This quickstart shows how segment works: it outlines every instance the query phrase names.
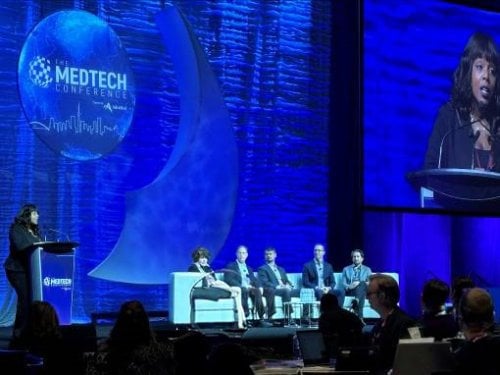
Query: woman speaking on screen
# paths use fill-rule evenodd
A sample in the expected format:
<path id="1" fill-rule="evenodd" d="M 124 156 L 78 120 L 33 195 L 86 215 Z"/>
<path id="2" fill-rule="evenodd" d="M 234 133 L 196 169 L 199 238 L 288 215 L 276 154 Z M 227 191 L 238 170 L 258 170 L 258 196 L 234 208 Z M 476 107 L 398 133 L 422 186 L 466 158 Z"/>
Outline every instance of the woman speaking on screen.
<path id="1" fill-rule="evenodd" d="M 476 169 L 500 172 L 500 139 L 499 135 L 500 119 L 500 103 L 498 71 L 500 67 L 500 56 L 495 42 L 490 36 L 483 33 L 474 33 L 469 39 L 462 54 L 459 64 L 454 73 L 451 100 L 441 107 L 434 125 L 429 141 L 425 159 L 425 168 L 449 168 Z"/>

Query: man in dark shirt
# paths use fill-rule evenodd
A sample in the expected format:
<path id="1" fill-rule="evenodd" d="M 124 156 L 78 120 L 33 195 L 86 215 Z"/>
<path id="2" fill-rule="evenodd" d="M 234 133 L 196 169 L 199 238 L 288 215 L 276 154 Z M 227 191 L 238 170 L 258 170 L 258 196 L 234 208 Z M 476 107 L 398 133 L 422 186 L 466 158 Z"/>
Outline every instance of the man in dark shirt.
<path id="1" fill-rule="evenodd" d="M 465 344 L 455 353 L 457 366 L 455 373 L 460 374 L 500 374 L 500 361 L 497 359 L 500 352 L 500 336 L 492 334 L 492 328 L 494 324 L 494 310 L 492 298 L 486 290 L 479 288 L 471 288 L 464 293 L 459 305 L 459 318 L 462 331 L 465 337 Z"/>
<path id="2" fill-rule="evenodd" d="M 416 326 L 415 321 L 397 306 L 400 298 L 400 292 L 399 287 L 395 279 L 390 276 L 382 274 L 372 274 L 369 279 L 369 283 L 367 291 L 367 297 L 371 306 L 376 312 L 380 314 L 380 320 L 377 322 L 372 331 L 372 343 L 374 347 L 374 353 L 371 359 L 371 371 L 375 374 L 385 374 L 392 368 L 397 347 L 400 338 L 409 338 L 408 328 Z"/>
<path id="3" fill-rule="evenodd" d="M 458 325 L 453 315 L 446 312 L 445 305 L 447 299 L 450 292 L 449 287 L 444 281 L 437 279 L 431 279 L 426 282 L 423 288 L 422 295 L 422 299 L 423 313 L 421 323 L 421 332 L 423 337 L 433 337 L 439 341 L 445 338 L 455 337 L 458 332 Z"/>

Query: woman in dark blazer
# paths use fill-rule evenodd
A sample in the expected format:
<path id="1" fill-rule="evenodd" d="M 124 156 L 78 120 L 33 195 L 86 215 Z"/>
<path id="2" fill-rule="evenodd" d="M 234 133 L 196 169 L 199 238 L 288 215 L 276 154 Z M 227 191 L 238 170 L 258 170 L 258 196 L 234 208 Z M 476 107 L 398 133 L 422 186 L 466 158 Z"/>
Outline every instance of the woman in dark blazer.
<path id="1" fill-rule="evenodd" d="M 32 297 L 30 268 L 29 266 L 31 250 L 33 249 L 33 244 L 41 241 L 41 237 L 38 224 L 39 213 L 36 206 L 32 204 L 25 204 L 18 213 L 10 227 L 9 234 L 9 239 L 10 243 L 9 254 L 4 264 L 7 278 L 17 294 L 17 303 L 16 314 L 13 333 L 13 338 L 17 339 L 26 325 Z"/>

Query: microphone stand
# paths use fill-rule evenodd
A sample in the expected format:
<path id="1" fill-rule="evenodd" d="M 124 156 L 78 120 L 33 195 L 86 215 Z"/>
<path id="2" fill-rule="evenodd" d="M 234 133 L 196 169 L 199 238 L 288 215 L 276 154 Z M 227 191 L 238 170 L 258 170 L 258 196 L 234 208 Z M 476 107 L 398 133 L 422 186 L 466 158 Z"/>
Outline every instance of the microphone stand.
<path id="1" fill-rule="evenodd" d="M 59 231 L 48 227 L 47 232 L 52 233 L 56 233 L 54 234 L 66 237 L 66 241 L 69 242 L 70 242 L 70 239 L 68 234 L 64 232 Z M 58 238 L 56 242 L 60 242 L 60 238 L 59 240 Z M 46 235 L 44 238 L 44 241 L 46 241 Z"/>
<path id="2" fill-rule="evenodd" d="M 470 126 L 480 121 L 479 119 L 472 121 L 463 124 L 459 114 L 457 110 L 456 112 L 457 118 L 459 122 L 460 125 L 458 127 L 449 129 L 443 136 L 441 139 L 439 150 L 438 159 L 438 164 L 437 168 L 441 170 L 442 158 L 442 154 L 443 150 L 444 142 L 452 133 L 459 130 Z M 472 134 L 476 137 L 476 140 L 479 135 Z M 473 168 L 474 159 L 472 159 L 472 166 Z"/>
<path id="3" fill-rule="evenodd" d="M 199 278 L 195 280 L 190 290 L 189 298 L 190 300 L 190 322 L 193 327 L 195 320 L 195 299 L 193 298 L 193 294 L 196 286 L 208 275 L 211 273 L 209 273 L 203 272 Z"/>

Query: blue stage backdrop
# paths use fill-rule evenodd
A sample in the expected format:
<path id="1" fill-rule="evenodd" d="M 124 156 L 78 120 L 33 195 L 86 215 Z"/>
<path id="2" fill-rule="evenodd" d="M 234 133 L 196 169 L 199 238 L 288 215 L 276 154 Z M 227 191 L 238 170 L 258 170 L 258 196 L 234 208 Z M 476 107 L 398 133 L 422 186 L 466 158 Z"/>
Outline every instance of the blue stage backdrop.
<path id="1" fill-rule="evenodd" d="M 498 311 L 500 304 L 498 297 L 498 288 L 500 284 L 500 273 L 498 266 L 500 255 L 500 243 L 497 230 L 500 226 L 500 218 L 481 218 L 395 212 L 365 212 L 365 244 L 366 263 L 371 265 L 373 270 L 386 270 L 400 273 L 401 305 L 415 316 L 421 313 L 420 297 L 422 288 L 425 282 L 432 278 L 439 278 L 450 284 L 455 276 L 470 276 L 478 286 L 489 289 L 496 295 L 497 321 L 499 320 Z"/>
<path id="2" fill-rule="evenodd" d="M 207 234 L 207 228 L 197 225 L 213 215 L 230 219 L 225 228 L 215 228 L 218 238 L 208 243 L 214 256 L 212 266 L 217 270 L 233 259 L 237 244 L 248 244 L 252 266 L 261 265 L 265 246 L 275 246 L 279 254 L 278 261 L 290 271 L 299 271 L 303 263 L 311 257 L 314 242 L 326 242 L 328 159 L 328 140 L 331 38 L 331 5 L 329 1 L 297 0 L 277 1 L 163 1 L 141 0 L 52 1 L 4 0 L 0 5 L 2 57 L 0 67 L 0 107 L 2 115 L 0 126 L 0 259 L 4 261 L 8 251 L 8 228 L 20 206 L 28 201 L 39 205 L 42 230 L 53 239 L 68 237 L 81 244 L 77 250 L 73 314 L 74 321 L 87 321 L 92 312 L 116 311 L 124 299 L 139 298 L 151 310 L 166 310 L 168 305 L 167 284 L 169 272 L 187 270 L 193 246 L 179 246 Z M 18 62 L 26 38 L 40 21 L 62 10 L 84 10 L 107 23 L 119 39 L 128 58 L 135 85 L 135 108 L 130 126 L 103 155 L 79 153 L 77 158 L 68 158 L 50 148 L 46 139 L 34 132 L 24 114 L 17 85 Z M 156 200 L 141 201 L 137 192 L 147 189 L 171 171 L 172 160 L 185 162 L 186 150 L 200 130 L 184 129 L 182 90 L 171 51 L 167 33 L 162 33 L 157 17 L 159 11 L 175 4 L 185 16 L 218 83 L 228 112 L 229 135 L 219 138 L 217 131 L 204 130 L 205 142 L 191 158 L 210 158 L 210 154 L 229 152 L 234 141 L 234 165 L 226 169 L 232 159 L 222 159 L 219 164 L 197 169 L 188 185 L 203 189 L 184 191 L 174 182 L 164 194 L 171 201 L 166 212 L 161 192 L 155 192 Z M 118 263 L 99 268 L 125 235 L 127 247 L 121 249 L 120 259 L 127 263 L 127 253 L 134 262 L 129 281 Z M 6 325 L 13 316 L 5 313 L 13 295 L 3 274 L 0 278 L 0 299 L 4 302 L 0 322 Z M 133 227 L 144 226 L 143 230 L 123 232 L 126 221 L 138 219 L 129 213 L 142 204 L 140 220 Z M 174 223 L 178 242 L 163 243 L 166 227 L 173 233 Z M 157 268 L 151 268 L 157 259 L 170 260 Z M 203 203 L 209 200 L 221 206 L 207 208 Z M 229 186 L 227 170 L 235 171 Z"/>

